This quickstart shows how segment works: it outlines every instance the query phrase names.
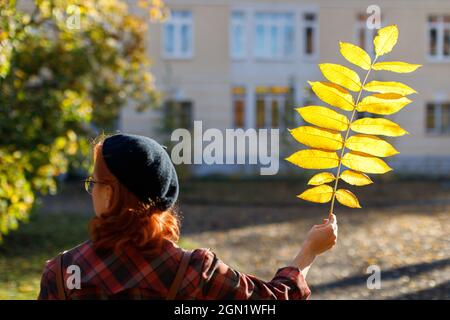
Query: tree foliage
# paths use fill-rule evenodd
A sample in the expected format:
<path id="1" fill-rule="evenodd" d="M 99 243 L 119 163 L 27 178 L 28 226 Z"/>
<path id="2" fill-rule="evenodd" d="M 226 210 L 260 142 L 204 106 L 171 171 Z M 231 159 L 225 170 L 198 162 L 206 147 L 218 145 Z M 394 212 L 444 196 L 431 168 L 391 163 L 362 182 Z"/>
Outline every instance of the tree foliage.
<path id="1" fill-rule="evenodd" d="M 89 166 L 85 159 L 89 151 L 89 138 L 101 131 L 109 131 L 113 129 L 121 107 L 129 103 L 140 110 L 156 104 L 158 100 L 149 66 L 145 39 L 148 16 L 139 17 L 130 13 L 124 1 L 114 0 L 40 0 L 18 2 L 12 0 L 0 3 L 0 236 L 17 227 L 20 220 L 26 220 L 37 195 L 56 192 L 55 177 L 66 171 L 69 163 L 84 167 Z M 145 1 L 140 1 L 141 8 L 145 5 Z M 27 3 L 32 7 L 23 9 Z M 154 11 L 149 12 L 156 17 Z"/>

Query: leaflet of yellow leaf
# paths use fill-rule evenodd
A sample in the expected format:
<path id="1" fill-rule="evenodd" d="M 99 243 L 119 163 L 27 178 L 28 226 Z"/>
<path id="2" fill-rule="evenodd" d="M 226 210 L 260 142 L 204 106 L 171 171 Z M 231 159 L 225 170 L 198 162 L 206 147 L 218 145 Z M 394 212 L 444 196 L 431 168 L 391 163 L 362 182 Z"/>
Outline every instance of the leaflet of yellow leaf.
<path id="1" fill-rule="evenodd" d="M 348 168 L 357 171 L 374 174 L 382 174 L 388 172 L 392 170 L 384 161 L 376 157 L 371 156 L 358 153 L 354 152 L 348 152 L 343 156 L 342 160 L 342 164 Z"/>
<path id="2" fill-rule="evenodd" d="M 418 93 L 415 90 L 408 86 L 402 83 L 398 82 L 389 82 L 375 81 L 371 81 L 364 86 L 364 90 L 371 92 L 386 93 L 394 93 L 399 94 L 404 96 L 409 95 L 414 93 Z"/>
<path id="3" fill-rule="evenodd" d="M 422 65 L 418 64 L 412 64 L 404 62 L 396 61 L 388 61 L 386 62 L 378 62 L 373 65 L 373 69 L 378 71 L 382 70 L 387 71 L 399 73 L 409 73 L 414 71 Z"/>
<path id="4" fill-rule="evenodd" d="M 382 118 L 363 118 L 355 121 L 351 123 L 350 128 L 355 132 L 366 134 L 371 134 L 389 136 L 393 137 L 402 136 L 409 133 L 408 132 L 392 121 Z"/>
<path id="5" fill-rule="evenodd" d="M 369 55 L 366 51 L 359 47 L 350 43 L 342 42 L 340 42 L 340 51 L 344 58 L 350 62 L 360 67 L 365 70 L 369 70 L 372 64 L 371 59 Z"/>
<path id="6" fill-rule="evenodd" d="M 333 189 L 331 186 L 325 185 L 322 185 L 308 189 L 301 194 L 297 196 L 301 199 L 312 202 L 319 203 L 326 203 L 330 201 L 332 197 L 333 193 Z"/>
<path id="7" fill-rule="evenodd" d="M 343 145 L 343 139 L 340 133 L 328 129 L 324 129 L 316 127 L 308 126 L 302 126 L 289 131 L 294 138 L 299 142 L 307 146 L 314 148 L 328 150 L 333 151 L 341 149 Z"/>
<path id="8" fill-rule="evenodd" d="M 308 106 L 296 109 L 305 121 L 320 127 L 333 130 L 342 131 L 347 130 L 349 122 L 347 117 L 337 112 L 326 107 L 318 106 Z"/>
<path id="9" fill-rule="evenodd" d="M 285 159 L 293 164 L 306 169 L 328 169 L 337 167 L 339 163 L 339 159 L 336 152 L 332 152 L 320 150 L 312 149 L 302 150 L 298 151 Z"/>
<path id="10" fill-rule="evenodd" d="M 328 172 L 323 172 L 315 175 L 308 181 L 308 185 L 314 185 L 316 186 L 324 184 L 331 182 L 335 180 L 335 176 L 332 173 Z"/>
<path id="11" fill-rule="evenodd" d="M 377 56 L 380 56 L 390 52 L 393 48 L 397 42 L 398 38 L 398 29 L 396 25 L 391 25 L 378 30 L 377 36 L 374 39 L 373 43 L 374 43 L 375 52 Z"/>
<path id="12" fill-rule="evenodd" d="M 337 64 L 327 63 L 319 64 L 319 67 L 325 78 L 331 82 L 339 85 L 352 91 L 356 91 L 356 92 L 360 91 L 362 85 L 358 74 L 352 70 L 344 66 Z"/>
<path id="13" fill-rule="evenodd" d="M 345 171 L 341 173 L 340 178 L 341 179 L 349 184 L 357 186 L 362 186 L 372 184 L 373 182 L 370 178 L 370 177 L 363 173 L 351 170 L 345 170 Z"/>
<path id="14" fill-rule="evenodd" d="M 375 94 L 366 97 L 358 104 L 357 109 L 360 112 L 368 112 L 376 114 L 385 115 L 389 115 L 397 112 L 408 104 L 412 102 L 411 100 L 406 97 L 402 96 L 398 94 L 384 93 L 379 94 Z"/>
<path id="15" fill-rule="evenodd" d="M 342 109 L 348 111 L 352 111 L 355 105 L 353 97 L 348 91 L 342 88 L 335 84 L 327 82 L 314 82 L 308 81 L 312 89 L 319 98 L 323 101 L 331 105 Z"/>
<path id="16" fill-rule="evenodd" d="M 391 144 L 376 136 L 358 134 L 354 135 L 347 139 L 345 146 L 349 149 L 354 151 L 361 152 L 371 155 L 381 157 L 387 157 L 395 155 L 399 153 Z"/>
<path id="17" fill-rule="evenodd" d="M 351 191 L 343 189 L 340 189 L 336 191 L 336 199 L 342 204 L 348 207 L 353 208 L 361 208 L 361 207 L 357 198 Z"/>

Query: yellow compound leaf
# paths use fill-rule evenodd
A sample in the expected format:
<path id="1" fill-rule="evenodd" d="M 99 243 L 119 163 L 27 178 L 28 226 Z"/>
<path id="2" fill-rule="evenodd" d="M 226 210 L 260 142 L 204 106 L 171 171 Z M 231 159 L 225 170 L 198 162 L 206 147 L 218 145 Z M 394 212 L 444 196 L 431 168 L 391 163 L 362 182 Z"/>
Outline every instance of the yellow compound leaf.
<path id="1" fill-rule="evenodd" d="M 343 156 L 342 160 L 342 164 L 347 167 L 347 168 L 366 173 L 378 174 L 382 174 L 388 172 L 392 170 L 384 161 L 376 157 L 355 152 L 348 152 Z"/>
<path id="2" fill-rule="evenodd" d="M 362 85 L 359 77 L 357 73 L 350 69 L 344 66 L 337 64 L 327 63 L 319 64 L 319 67 L 325 78 L 331 82 L 339 85 L 352 91 L 356 91 L 356 92 L 360 91 Z"/>
<path id="3" fill-rule="evenodd" d="M 358 104 L 357 109 L 360 112 L 368 112 L 376 114 L 385 115 L 389 115 L 397 112 L 408 104 L 412 102 L 411 100 L 406 97 L 397 94 L 387 93 L 382 93 L 380 94 L 376 94 L 366 97 Z"/>
<path id="4" fill-rule="evenodd" d="M 324 129 L 310 126 L 302 126 L 289 131 L 294 138 L 299 142 L 307 146 L 314 148 L 328 150 L 333 151 L 341 149 L 343 145 L 343 139 L 340 133 L 328 129 Z"/>
<path id="5" fill-rule="evenodd" d="M 308 106 L 296 109 L 305 121 L 320 127 L 333 130 L 342 131 L 347 130 L 349 122 L 347 117 L 337 112 L 326 107 L 318 106 Z"/>
<path id="6" fill-rule="evenodd" d="M 340 178 L 341 179 L 349 184 L 357 186 L 362 186 L 372 184 L 373 182 L 370 178 L 370 177 L 363 173 L 351 170 L 345 170 L 345 171 L 341 173 Z"/>
<path id="7" fill-rule="evenodd" d="M 333 193 L 333 188 L 330 186 L 326 185 L 322 185 L 320 186 L 319 186 L 308 189 L 301 194 L 297 196 L 301 199 L 312 202 L 319 203 L 326 203 L 330 201 L 332 197 Z"/>
<path id="8" fill-rule="evenodd" d="M 339 163 L 339 159 L 336 152 L 332 152 L 320 150 L 313 149 L 301 150 L 284 159 L 302 168 L 309 169 L 328 169 L 337 167 Z"/>
<path id="9" fill-rule="evenodd" d="M 350 62 L 360 67 L 365 70 L 369 70 L 372 64 L 371 59 L 369 55 L 366 51 L 359 47 L 350 43 L 342 42 L 340 42 L 340 51 L 344 58 Z"/>
<path id="10" fill-rule="evenodd" d="M 351 137 L 347 139 L 346 144 L 346 148 L 354 151 L 361 152 L 371 155 L 381 157 L 386 157 L 395 155 L 399 153 L 392 145 L 380 138 L 375 136 L 358 134 Z"/>
<path id="11" fill-rule="evenodd" d="M 323 172 L 315 175 L 308 181 L 308 185 L 314 185 L 316 186 L 324 184 L 331 182 L 335 180 L 335 176 L 332 173 L 328 172 Z"/>
<path id="12" fill-rule="evenodd" d="M 392 121 L 382 118 L 362 118 L 351 123 L 350 128 L 355 132 L 366 134 L 371 134 L 389 136 L 393 137 L 402 136 L 409 133 L 408 132 Z"/>
<path id="13" fill-rule="evenodd" d="M 340 189 L 336 191 L 336 199 L 342 204 L 348 207 L 353 208 L 361 208 L 361 207 L 357 198 L 353 193 L 348 190 L 342 189 Z"/>
<path id="14" fill-rule="evenodd" d="M 295 109 L 308 124 L 289 131 L 296 140 L 312 149 L 298 151 L 285 159 L 295 165 L 305 169 L 325 169 L 311 177 L 308 182 L 311 187 L 297 197 L 312 202 L 325 203 L 332 200 L 329 212 L 334 212 L 334 207 L 337 202 L 352 208 L 361 208 L 357 198 L 351 191 L 339 188 L 339 179 L 348 184 L 355 186 L 364 186 L 374 183 L 367 174 L 383 174 L 393 169 L 382 159 L 399 153 L 392 144 L 379 136 L 398 137 L 409 133 L 396 123 L 383 117 L 374 118 L 370 117 L 354 120 L 357 111 L 381 115 L 390 115 L 396 113 L 412 102 L 407 96 L 418 92 L 402 82 L 377 79 L 366 82 L 372 70 L 389 71 L 399 73 L 406 73 L 414 71 L 422 65 L 398 61 L 390 61 L 376 62 L 378 58 L 392 51 L 398 40 L 398 28 L 394 24 L 379 30 L 373 41 L 375 56 L 373 60 L 365 50 L 355 45 L 344 42 L 339 42 L 341 55 L 350 63 L 366 70 L 363 79 L 353 68 L 333 63 L 321 63 L 319 67 L 327 81 L 309 81 L 312 90 L 319 99 L 328 105 L 311 105 Z M 332 110 L 329 106 L 352 112 L 351 122 L 346 114 Z M 356 91 L 358 99 L 357 106 L 353 96 Z M 337 168 L 336 172 L 325 172 L 332 168 Z M 341 150 L 338 155 L 337 150 Z"/>
<path id="15" fill-rule="evenodd" d="M 399 73 L 409 73 L 414 71 L 422 65 L 418 64 L 412 64 L 404 62 L 396 61 L 388 61 L 386 62 L 378 62 L 374 64 L 373 69 L 378 71 L 382 70 L 387 71 Z"/>
<path id="16" fill-rule="evenodd" d="M 386 93 L 393 93 L 405 96 L 410 94 L 417 93 L 415 90 L 408 86 L 402 83 L 398 82 L 389 82 L 375 81 L 371 81 L 364 86 L 364 90 L 371 92 Z"/>
<path id="17" fill-rule="evenodd" d="M 312 89 L 317 96 L 323 101 L 331 105 L 342 109 L 346 111 L 352 111 L 355 105 L 353 97 L 348 91 L 342 88 L 335 84 L 327 82 L 312 82 L 308 81 Z"/>
<path id="18" fill-rule="evenodd" d="M 374 39 L 374 45 L 376 56 L 380 56 L 390 52 L 393 48 L 397 42 L 398 38 L 398 29 L 396 25 L 392 25 L 383 28 L 378 31 L 377 35 Z"/>

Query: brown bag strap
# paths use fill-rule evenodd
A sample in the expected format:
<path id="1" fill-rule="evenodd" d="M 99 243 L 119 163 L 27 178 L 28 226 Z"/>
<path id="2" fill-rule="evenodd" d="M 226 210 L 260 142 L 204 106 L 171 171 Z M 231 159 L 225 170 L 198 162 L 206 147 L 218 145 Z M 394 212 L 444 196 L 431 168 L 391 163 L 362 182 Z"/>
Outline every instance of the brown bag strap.
<path id="1" fill-rule="evenodd" d="M 205 285 L 205 280 L 201 274 L 200 276 L 200 280 L 198 285 L 193 294 L 196 298 L 196 299 L 200 299 L 198 298 L 199 294 L 201 299 L 203 299 L 203 293 L 201 293 L 203 289 L 204 283 Z M 203 253 L 203 257 L 202 266 L 204 263 L 205 259 L 209 252 L 211 252 L 211 248 L 201 248 L 204 250 Z"/>
<path id="2" fill-rule="evenodd" d="M 61 252 L 56 258 L 56 277 L 57 295 L 59 300 L 65 300 L 67 299 L 65 289 L 64 283 L 63 266 L 63 256 L 65 252 Z"/>
<path id="3" fill-rule="evenodd" d="M 166 300 L 174 300 L 178 292 L 178 290 L 182 282 L 183 278 L 188 266 L 190 258 L 190 253 L 186 251 L 183 254 L 180 265 L 179 266 L 174 281 L 173 281 L 168 294 L 166 298 Z"/>

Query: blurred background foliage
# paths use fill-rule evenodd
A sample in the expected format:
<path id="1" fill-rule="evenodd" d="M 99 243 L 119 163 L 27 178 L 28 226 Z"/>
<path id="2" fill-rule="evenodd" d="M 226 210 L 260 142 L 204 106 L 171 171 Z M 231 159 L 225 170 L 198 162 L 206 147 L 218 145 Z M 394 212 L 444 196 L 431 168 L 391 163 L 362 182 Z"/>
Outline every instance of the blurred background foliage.
<path id="1" fill-rule="evenodd" d="M 39 196 L 57 192 L 56 177 L 67 171 L 71 166 L 77 169 L 89 170 L 89 156 L 91 139 L 104 131 L 113 131 L 121 107 L 129 103 L 139 110 L 159 104 L 159 94 L 155 91 L 152 74 L 148 72 L 150 63 L 147 56 L 145 38 L 147 22 L 141 17 L 131 14 L 124 1 L 114 0 L 34 0 L 31 7 L 22 7 L 18 0 L 0 0 L 0 211 L 0 237 L 18 226 L 18 221 L 26 221 Z M 155 9 L 148 14 L 153 20 L 159 17 Z M 146 7 L 146 1 L 139 1 L 140 8 Z"/>

